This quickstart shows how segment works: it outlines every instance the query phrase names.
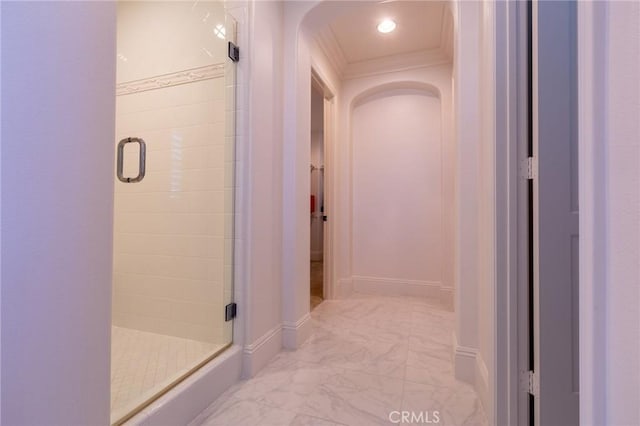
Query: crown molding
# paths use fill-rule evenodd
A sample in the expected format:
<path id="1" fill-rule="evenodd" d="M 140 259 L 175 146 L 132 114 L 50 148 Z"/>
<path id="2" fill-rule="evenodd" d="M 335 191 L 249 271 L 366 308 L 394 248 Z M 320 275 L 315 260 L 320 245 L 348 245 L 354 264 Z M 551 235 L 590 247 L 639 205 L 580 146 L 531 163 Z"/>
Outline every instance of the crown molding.
<path id="1" fill-rule="evenodd" d="M 439 65 L 451 64 L 451 58 L 450 60 L 440 47 L 436 49 L 422 50 L 414 52 L 387 56 L 369 60 L 349 63 L 342 74 L 343 80 L 352 79 L 381 74 Z"/>
<path id="2" fill-rule="evenodd" d="M 453 23 L 451 19 L 447 19 L 446 10 L 443 11 L 439 48 L 428 49 L 354 62 L 348 62 L 345 54 L 330 26 L 317 33 L 314 38 L 316 45 L 323 53 L 340 78 L 345 80 L 419 68 L 441 65 L 451 64 L 453 59 Z"/>
<path id="3" fill-rule="evenodd" d="M 214 64 L 182 71 L 136 80 L 120 83 L 116 85 L 116 96 L 131 94 L 151 90 L 159 89 L 193 82 L 222 77 L 224 76 L 225 67 L 224 63 Z"/>

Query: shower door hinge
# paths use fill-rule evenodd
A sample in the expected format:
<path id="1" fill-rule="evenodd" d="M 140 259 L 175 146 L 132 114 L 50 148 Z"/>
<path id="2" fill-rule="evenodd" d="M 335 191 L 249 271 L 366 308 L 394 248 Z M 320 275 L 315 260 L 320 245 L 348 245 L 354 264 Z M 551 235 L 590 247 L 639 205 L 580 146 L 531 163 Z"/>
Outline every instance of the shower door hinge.
<path id="1" fill-rule="evenodd" d="M 528 393 L 534 396 L 539 396 L 539 383 L 537 374 L 533 371 L 525 371 L 522 375 L 522 382 L 521 380 L 523 390 Z"/>
<path id="2" fill-rule="evenodd" d="M 228 42 L 228 55 L 230 59 L 234 62 L 238 62 L 240 57 L 239 48 L 238 46 L 231 42 Z"/>
<path id="3" fill-rule="evenodd" d="M 234 318 L 236 317 L 237 311 L 237 307 L 236 303 L 231 303 L 225 306 L 225 321 L 230 321 Z"/>
<path id="4" fill-rule="evenodd" d="M 537 163 L 535 157 L 529 157 L 521 162 L 521 167 L 520 174 L 524 179 L 531 180 L 535 179 L 537 176 Z"/>

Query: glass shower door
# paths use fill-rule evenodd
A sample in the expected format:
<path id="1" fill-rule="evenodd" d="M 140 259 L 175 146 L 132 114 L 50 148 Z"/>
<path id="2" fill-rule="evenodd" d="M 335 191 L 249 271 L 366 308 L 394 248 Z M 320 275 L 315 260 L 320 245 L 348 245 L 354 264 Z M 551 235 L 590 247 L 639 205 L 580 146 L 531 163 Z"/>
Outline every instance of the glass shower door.
<path id="1" fill-rule="evenodd" d="M 112 424 L 121 423 L 228 347 L 232 338 L 232 320 L 225 315 L 232 311 L 235 142 L 235 64 L 228 58 L 228 41 L 234 41 L 235 23 L 226 16 L 223 2 L 131 2 L 118 2 L 117 78 L 116 99 L 116 142 L 117 159 L 114 198 L 114 275 L 113 285 L 111 391 Z"/>

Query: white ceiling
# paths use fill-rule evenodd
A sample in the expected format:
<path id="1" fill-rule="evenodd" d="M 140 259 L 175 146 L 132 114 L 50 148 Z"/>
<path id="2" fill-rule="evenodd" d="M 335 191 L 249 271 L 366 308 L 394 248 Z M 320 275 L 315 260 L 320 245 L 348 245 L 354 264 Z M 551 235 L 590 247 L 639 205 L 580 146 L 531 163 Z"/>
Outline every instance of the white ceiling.
<path id="1" fill-rule="evenodd" d="M 354 13 L 351 8 L 350 13 L 340 16 L 328 25 L 346 60 L 347 64 L 381 58 L 388 56 L 428 50 L 434 50 L 440 48 L 442 41 L 443 18 L 445 9 L 443 1 L 421 1 L 362 2 Z M 387 34 L 380 34 L 376 28 L 379 22 L 386 18 L 393 19 L 397 25 L 395 31 Z"/>

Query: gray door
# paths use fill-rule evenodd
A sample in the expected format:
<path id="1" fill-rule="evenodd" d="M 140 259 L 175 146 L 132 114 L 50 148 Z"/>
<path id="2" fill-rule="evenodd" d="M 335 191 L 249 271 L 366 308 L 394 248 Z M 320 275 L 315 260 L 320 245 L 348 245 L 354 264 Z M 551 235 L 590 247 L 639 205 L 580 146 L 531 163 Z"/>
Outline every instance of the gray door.
<path id="1" fill-rule="evenodd" d="M 533 150 L 538 166 L 538 176 L 533 180 L 534 258 L 534 338 L 533 364 L 539 388 L 535 396 L 535 425 L 560 426 L 579 425 L 578 342 L 578 187 L 577 142 L 576 4 L 572 2 L 540 2 L 533 3 Z"/>

